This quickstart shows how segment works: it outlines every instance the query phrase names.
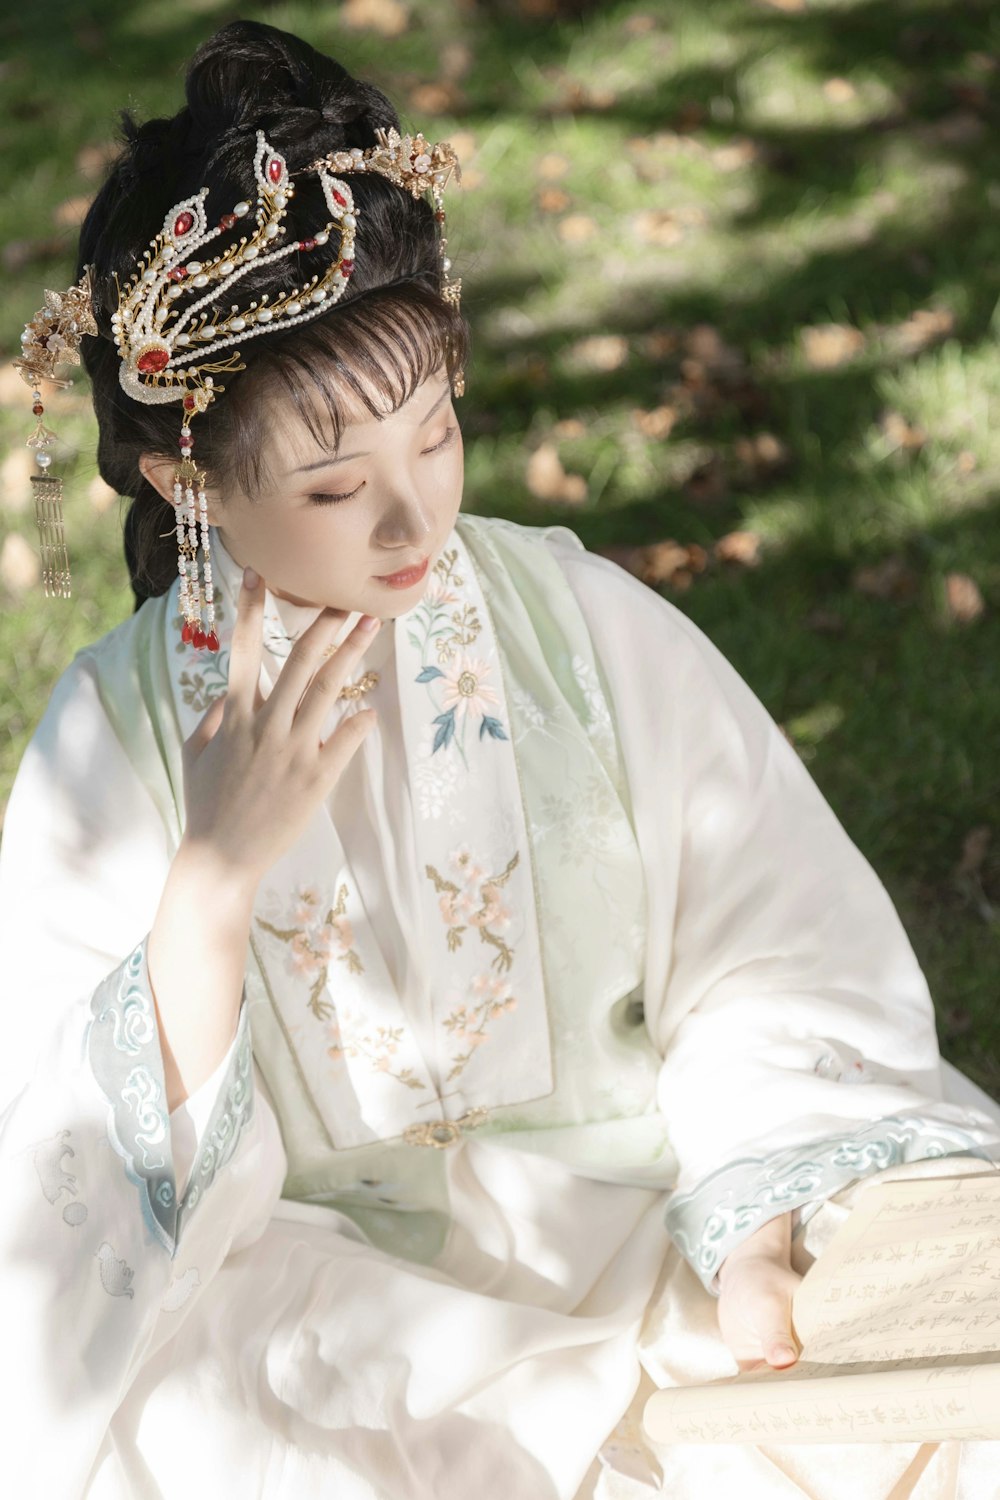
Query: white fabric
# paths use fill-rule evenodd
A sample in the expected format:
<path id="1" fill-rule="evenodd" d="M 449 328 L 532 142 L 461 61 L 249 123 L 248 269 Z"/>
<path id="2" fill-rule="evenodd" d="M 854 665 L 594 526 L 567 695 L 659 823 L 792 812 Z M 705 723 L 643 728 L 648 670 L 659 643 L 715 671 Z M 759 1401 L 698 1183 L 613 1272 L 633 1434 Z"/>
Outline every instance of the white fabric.
<path id="1" fill-rule="evenodd" d="M 79 1053 L 91 992 L 149 930 L 169 864 L 159 815 L 119 751 L 84 661 L 63 676 L 21 769 L 8 810 L 0 882 L 5 985 L 0 1088 L 4 1220 L 0 1237 L 0 1325 L 6 1334 L 0 1409 L 17 1415 L 0 1447 L 0 1494 L 94 1500 L 164 1500 L 213 1493 L 281 1500 L 441 1500 L 639 1496 L 659 1492 L 655 1462 L 617 1423 L 634 1419 L 641 1366 L 668 1368 L 672 1340 L 695 1324 L 685 1379 L 728 1359 L 713 1327 L 715 1304 L 666 1238 L 665 1192 L 579 1177 L 554 1160 L 469 1137 L 446 1154 L 453 1227 L 441 1258 L 429 1268 L 368 1246 L 353 1222 L 329 1209 L 280 1200 L 285 1163 L 279 1128 L 258 1073 L 256 1111 L 234 1157 L 206 1194 L 171 1263 L 136 1230 L 136 1195 L 113 1151 L 83 1150 L 106 1111 Z M 607 563 L 551 543 L 583 608 L 613 694 L 646 869 L 653 926 L 647 960 L 647 1022 L 666 1055 L 660 1101 L 691 1183 L 763 1137 L 770 1148 L 801 1139 L 800 1079 L 812 1081 L 813 1037 L 838 1039 L 888 1070 L 911 1067 L 928 1088 L 885 1082 L 891 1110 L 940 1100 L 946 1081 L 931 1053 L 927 992 L 885 893 L 747 687 L 679 612 Z M 405 779 L 394 774 L 392 725 L 381 725 L 341 780 L 331 808 L 404 993 L 410 924 L 418 900 L 409 853 L 385 832 L 409 827 Z M 672 1455 L 671 1497 L 726 1491 L 743 1496 L 833 1495 L 803 1461 L 797 1483 L 760 1449 Z M 882 1445 L 879 1467 L 859 1465 L 852 1498 L 887 1500 L 917 1445 Z M 176 1151 L 190 1162 L 227 1059 L 171 1122 Z M 963 1079 L 963 1102 L 936 1107 L 985 1142 L 1000 1139 L 1000 1110 Z M 965 1481 L 892 1493 L 936 1500 L 988 1500 L 994 1493 L 966 1444 Z M 883 1112 L 830 1082 L 830 1109 L 815 1116 L 817 1135 Z M 750 1054 L 791 1032 L 785 1080 Z M 387 821 L 378 838 L 364 790 L 374 775 L 385 792 Z M 842 943 L 836 972 L 825 985 L 815 955 L 830 952 L 831 935 Z M 88 1235 L 101 1277 L 80 1282 L 77 1265 Z M 787 882 L 761 924 L 754 889 Z M 958 1455 L 941 1444 L 937 1472 L 959 1473 Z M 654 1322 L 680 1286 L 678 1320 Z M 380 641 L 370 665 L 393 670 Z M 382 1197 L 405 1195 L 405 1184 L 380 1183 Z"/>

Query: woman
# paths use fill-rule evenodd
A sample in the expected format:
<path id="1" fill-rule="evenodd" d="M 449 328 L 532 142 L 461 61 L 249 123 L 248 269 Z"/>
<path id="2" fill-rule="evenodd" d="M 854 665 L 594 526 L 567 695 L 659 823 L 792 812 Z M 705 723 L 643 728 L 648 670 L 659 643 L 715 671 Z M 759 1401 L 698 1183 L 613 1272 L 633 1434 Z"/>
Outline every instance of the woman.
<path id="1" fill-rule="evenodd" d="M 432 207 L 378 155 L 399 123 L 388 100 L 294 37 L 242 21 L 222 29 L 194 57 L 180 114 L 136 128 L 83 226 L 80 254 L 97 331 L 81 341 L 99 418 L 101 474 L 132 501 L 125 540 L 139 611 L 68 666 L 23 760 L 8 810 L 1 868 L 6 994 L 2 1078 L 4 1410 L 16 1414 L 0 1452 L 5 1494 L 102 1497 L 191 1495 L 388 1497 L 703 1495 L 723 1475 L 740 1495 L 988 1495 L 975 1445 L 653 1450 L 637 1426 L 652 1387 L 795 1361 L 790 1295 L 815 1250 L 863 1177 L 948 1154 L 958 1172 L 998 1153 L 1000 1109 L 939 1058 L 927 988 L 887 895 L 758 701 L 684 616 L 566 532 L 461 515 L 463 446 L 450 395 L 460 390 L 467 338 Z"/>

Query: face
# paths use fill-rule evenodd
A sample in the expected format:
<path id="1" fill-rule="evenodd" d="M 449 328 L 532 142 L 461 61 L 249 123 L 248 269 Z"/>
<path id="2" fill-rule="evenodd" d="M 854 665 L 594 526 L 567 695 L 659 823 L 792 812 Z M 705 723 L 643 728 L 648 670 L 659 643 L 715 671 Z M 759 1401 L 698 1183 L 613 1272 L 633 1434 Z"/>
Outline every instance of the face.
<path id="1" fill-rule="evenodd" d="M 208 489 L 208 516 L 236 564 L 254 567 L 272 593 L 298 604 L 324 606 L 392 618 L 413 608 L 420 601 L 438 554 L 453 527 L 462 499 L 464 464 L 462 437 L 452 404 L 448 374 L 443 368 L 426 378 L 401 407 L 378 421 L 362 409 L 355 421 L 345 420 L 336 455 L 317 444 L 287 396 L 268 403 L 269 438 L 263 455 L 266 484 L 252 500 L 237 490 L 223 498 Z M 159 488 L 163 475 L 148 475 Z"/>

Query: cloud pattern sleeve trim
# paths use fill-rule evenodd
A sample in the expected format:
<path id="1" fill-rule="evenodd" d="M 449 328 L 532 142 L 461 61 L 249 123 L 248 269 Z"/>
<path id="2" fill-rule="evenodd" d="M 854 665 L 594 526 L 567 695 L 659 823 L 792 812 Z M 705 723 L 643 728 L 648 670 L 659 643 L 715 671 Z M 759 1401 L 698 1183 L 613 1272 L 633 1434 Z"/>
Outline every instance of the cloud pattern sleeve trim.
<path id="1" fill-rule="evenodd" d="M 692 1191 L 669 1198 L 665 1219 L 669 1235 L 710 1293 L 720 1295 L 714 1277 L 725 1258 L 735 1247 L 770 1219 L 814 1200 L 827 1199 L 857 1179 L 902 1163 L 952 1155 L 976 1155 L 992 1160 L 973 1137 L 958 1127 L 927 1116 L 892 1116 L 873 1120 L 849 1136 L 822 1138 L 759 1157 L 743 1158 L 729 1163 L 707 1176 Z"/>
<path id="2" fill-rule="evenodd" d="M 162 1056 L 147 963 L 147 935 L 124 961 L 101 982 L 93 997 L 85 1050 L 96 1081 L 108 1104 L 107 1130 L 111 1144 L 124 1163 L 127 1178 L 137 1187 L 143 1219 L 155 1241 L 173 1258 L 177 1252 L 181 1229 L 224 1165 L 230 1160 L 253 1113 L 252 1051 L 248 1007 L 243 999 L 238 1025 L 236 1042 L 182 1199 L 177 1198 Z"/>

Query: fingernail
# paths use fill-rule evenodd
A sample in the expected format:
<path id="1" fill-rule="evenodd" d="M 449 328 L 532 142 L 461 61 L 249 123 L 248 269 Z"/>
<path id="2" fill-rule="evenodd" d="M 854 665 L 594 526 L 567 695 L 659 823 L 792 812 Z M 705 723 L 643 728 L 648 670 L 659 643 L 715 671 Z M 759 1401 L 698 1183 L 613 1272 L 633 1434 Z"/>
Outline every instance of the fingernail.
<path id="1" fill-rule="evenodd" d="M 775 1346 L 772 1352 L 772 1359 L 784 1361 L 796 1358 L 794 1349 L 787 1345 Z"/>
<path id="2" fill-rule="evenodd" d="M 364 615 L 359 622 L 359 627 L 362 631 L 369 632 L 373 632 L 378 629 L 382 622 L 378 617 Z"/>
<path id="3" fill-rule="evenodd" d="M 244 570 L 243 577 L 243 582 L 246 589 L 250 590 L 254 590 L 257 586 L 259 582 L 259 575 L 251 567 L 247 566 Z"/>

